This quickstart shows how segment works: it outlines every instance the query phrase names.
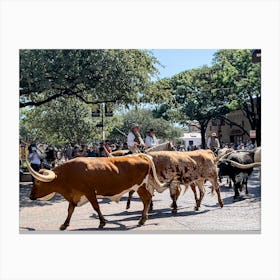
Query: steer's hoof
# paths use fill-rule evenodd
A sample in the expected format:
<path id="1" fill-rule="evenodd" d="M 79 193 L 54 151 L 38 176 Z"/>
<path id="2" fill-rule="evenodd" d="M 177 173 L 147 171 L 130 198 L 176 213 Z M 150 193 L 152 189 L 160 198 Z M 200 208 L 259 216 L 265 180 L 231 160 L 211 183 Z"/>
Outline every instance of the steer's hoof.
<path id="1" fill-rule="evenodd" d="M 68 226 L 69 225 L 62 224 L 59 229 L 61 230 L 65 230 Z"/>
<path id="2" fill-rule="evenodd" d="M 130 207 L 128 204 L 126 207 L 127 211 Z"/>
<path id="3" fill-rule="evenodd" d="M 177 209 L 172 209 L 172 214 L 177 214 Z"/>
<path id="4" fill-rule="evenodd" d="M 100 222 L 99 227 L 99 229 L 103 229 L 106 224 L 106 222 L 104 221 L 102 222 Z"/>
<path id="5" fill-rule="evenodd" d="M 194 209 L 196 211 L 200 210 L 199 209 L 199 207 L 195 206 Z"/>
<path id="6" fill-rule="evenodd" d="M 138 223 L 139 228 L 141 226 L 143 226 L 147 219 L 141 219 Z"/>

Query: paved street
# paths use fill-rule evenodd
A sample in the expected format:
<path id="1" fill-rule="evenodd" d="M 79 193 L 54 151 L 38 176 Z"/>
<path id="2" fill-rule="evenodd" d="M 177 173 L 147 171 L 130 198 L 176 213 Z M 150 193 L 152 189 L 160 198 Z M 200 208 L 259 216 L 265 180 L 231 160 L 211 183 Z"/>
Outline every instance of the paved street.
<path id="1" fill-rule="evenodd" d="M 119 203 L 111 202 L 106 199 L 99 200 L 101 210 L 107 220 L 107 224 L 103 230 L 98 229 L 99 221 L 95 212 L 89 203 L 81 207 L 77 207 L 72 217 L 70 225 L 66 231 L 97 232 L 117 231 L 134 232 L 166 231 L 197 232 L 213 232 L 217 231 L 222 232 L 243 231 L 256 232 L 260 232 L 261 202 L 261 189 L 259 179 L 259 170 L 255 169 L 248 182 L 249 191 L 249 195 L 245 196 L 244 189 L 238 202 L 232 203 L 233 197 L 233 189 L 229 189 L 224 178 L 221 187 L 221 193 L 225 206 L 221 209 L 218 204 L 216 195 L 212 196 L 210 186 L 207 182 L 206 193 L 202 205 L 199 211 L 194 211 L 195 202 L 191 188 L 183 195 L 181 194 L 178 200 L 178 213 L 173 215 L 169 206 L 171 202 L 168 190 L 161 194 L 156 193 L 153 199 L 154 203 L 154 210 L 149 214 L 149 218 L 145 225 L 141 227 L 137 227 L 138 220 L 140 219 L 142 207 L 142 202 L 135 192 L 129 211 L 125 209 L 127 196 L 124 196 Z M 38 231 L 58 231 L 59 227 L 64 221 L 67 215 L 67 210 L 68 204 L 63 197 L 57 195 L 50 201 L 32 201 L 28 198 L 31 186 L 27 183 L 20 186 L 20 223 L 19 228 L 22 233 Z"/>

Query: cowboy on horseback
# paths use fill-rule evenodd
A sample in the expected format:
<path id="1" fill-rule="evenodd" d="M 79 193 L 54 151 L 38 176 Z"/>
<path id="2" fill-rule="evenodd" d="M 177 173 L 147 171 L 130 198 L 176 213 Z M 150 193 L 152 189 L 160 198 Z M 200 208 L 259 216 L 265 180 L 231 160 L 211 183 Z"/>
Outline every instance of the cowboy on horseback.
<path id="1" fill-rule="evenodd" d="M 143 140 L 141 136 L 139 131 L 140 131 L 139 125 L 135 123 L 133 123 L 131 127 L 131 131 L 128 134 L 127 139 L 127 143 L 129 151 L 134 154 L 135 153 L 141 153 L 144 149 L 146 145 Z"/>
<path id="2" fill-rule="evenodd" d="M 153 147 L 158 145 L 159 143 L 158 139 L 156 138 L 154 129 L 151 128 L 148 132 L 146 137 L 145 139 L 145 143 L 147 147 L 148 148 Z"/>

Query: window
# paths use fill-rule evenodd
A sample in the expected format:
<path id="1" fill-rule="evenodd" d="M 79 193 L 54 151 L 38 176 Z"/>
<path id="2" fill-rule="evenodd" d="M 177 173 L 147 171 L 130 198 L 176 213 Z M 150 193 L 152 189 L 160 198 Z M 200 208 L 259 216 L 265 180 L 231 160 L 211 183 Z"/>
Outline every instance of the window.
<path id="1" fill-rule="evenodd" d="M 241 144 L 243 141 L 243 136 L 236 136 L 236 142 L 237 144 Z"/>

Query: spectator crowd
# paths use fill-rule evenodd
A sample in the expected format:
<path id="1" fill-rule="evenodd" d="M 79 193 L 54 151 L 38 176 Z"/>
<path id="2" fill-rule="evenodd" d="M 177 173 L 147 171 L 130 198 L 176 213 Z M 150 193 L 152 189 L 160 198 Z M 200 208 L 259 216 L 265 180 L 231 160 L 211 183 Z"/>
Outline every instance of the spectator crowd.
<path id="1" fill-rule="evenodd" d="M 50 169 L 68 160 L 78 157 L 107 157 L 109 152 L 110 153 L 114 151 L 123 149 L 127 149 L 127 144 L 117 143 L 111 143 L 108 140 L 103 142 L 97 143 L 90 145 L 85 144 L 81 145 L 68 144 L 64 146 L 56 146 L 52 144 L 29 143 L 23 142 L 20 143 L 20 166 L 25 158 L 25 148 L 28 147 L 28 151 L 30 156 L 30 161 L 44 168 Z"/>

